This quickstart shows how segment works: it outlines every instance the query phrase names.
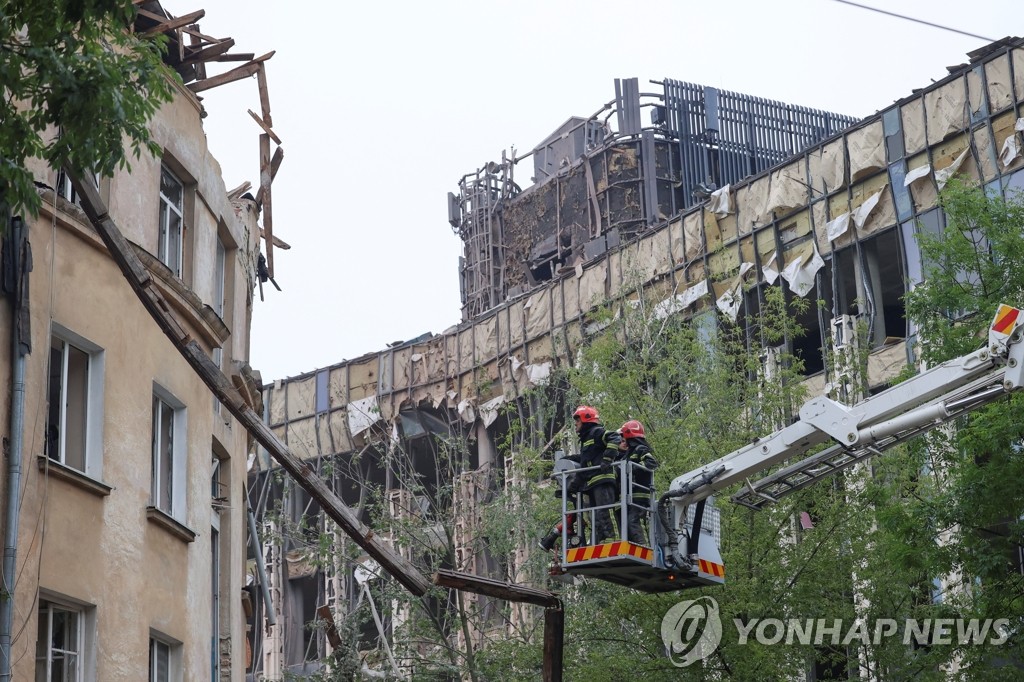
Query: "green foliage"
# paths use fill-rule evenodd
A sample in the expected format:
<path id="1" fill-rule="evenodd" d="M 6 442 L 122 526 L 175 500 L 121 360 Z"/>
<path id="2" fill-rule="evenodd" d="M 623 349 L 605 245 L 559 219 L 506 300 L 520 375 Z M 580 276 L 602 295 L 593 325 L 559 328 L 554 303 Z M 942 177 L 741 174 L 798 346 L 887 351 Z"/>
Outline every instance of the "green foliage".
<path id="1" fill-rule="evenodd" d="M 66 164 L 110 176 L 117 167 L 127 166 L 126 143 L 136 157 L 144 150 L 159 154 L 146 125 L 161 103 L 170 100 L 173 91 L 170 79 L 179 77 L 161 62 L 162 37 L 146 38 L 128 32 L 136 10 L 131 0 L 8 0 L 0 11 L 0 120 L 0 193 L 14 212 L 38 213 L 40 202 L 26 163 L 31 158 L 43 158 L 51 168 Z"/>
<path id="2" fill-rule="evenodd" d="M 1024 232 L 1024 203 L 1018 200 L 1007 201 L 986 196 L 982 190 L 966 186 L 954 179 L 945 187 L 940 200 L 947 217 L 947 227 L 941 235 L 919 234 L 918 238 L 925 264 L 925 282 L 906 295 L 907 316 L 918 324 L 922 341 L 921 356 L 929 365 L 973 351 L 984 341 L 987 326 L 1000 302 L 1024 305 Z"/>
<path id="3" fill-rule="evenodd" d="M 720 501 L 723 557 L 728 579 L 726 586 L 650 596 L 594 579 L 546 580 L 546 554 L 522 555 L 558 519 L 559 507 L 548 481 L 553 449 L 567 445 L 575 434 L 552 432 L 580 402 L 597 406 L 608 429 L 628 419 L 641 419 L 661 465 L 654 476 L 657 490 L 666 490 L 672 479 L 788 424 L 804 399 L 801 361 L 784 350 L 802 332 L 795 320 L 809 302 L 789 299 L 780 287 L 767 287 L 754 316 L 735 326 L 707 311 L 690 320 L 656 314 L 642 294 L 593 316 L 604 327 L 582 347 L 572 368 L 555 373 L 548 388 L 533 390 L 501 416 L 510 424 L 500 453 L 510 459 L 502 481 L 491 481 L 474 546 L 493 559 L 506 579 L 560 591 L 565 608 L 564 668 L 566 680 L 800 679 L 813 664 L 821 669 L 819 679 L 844 678 L 863 669 L 871 678 L 893 680 L 1009 680 L 998 660 L 1024 661 L 1022 643 L 1014 638 L 1001 646 L 959 644 L 907 645 L 901 635 L 866 645 L 859 641 L 765 645 L 740 642 L 735 623 L 770 618 L 866 624 L 870 633 L 881 620 L 964 618 L 1006 618 L 1020 631 L 1024 583 L 1010 561 L 1024 541 L 1024 458 L 1019 455 L 1024 432 L 1020 398 L 1007 399 L 825 481 L 800 491 L 759 513 Z M 951 184 L 941 197 L 950 225 L 943 239 L 921 239 L 929 280 L 907 295 L 907 310 L 923 341 L 921 354 L 930 364 L 977 349 L 998 302 L 1024 303 L 1024 277 L 1013 269 L 1024 260 L 1024 211 L 1019 203 L 987 199 L 981 192 Z M 497 617 L 442 589 L 417 603 L 393 585 L 380 598 L 413 607 L 417 613 L 396 636 L 407 659 L 417 660 L 417 679 L 469 678 L 492 681 L 539 679 L 542 666 L 543 611 L 537 607 L 509 606 Z M 453 528 L 458 520 L 457 492 L 447 483 L 428 490 L 411 470 L 393 475 L 409 491 L 429 492 L 434 504 L 421 513 L 396 517 L 383 502 L 375 508 L 374 525 L 394 532 L 398 546 L 426 571 L 454 562 Z M 722 644 L 710 659 L 688 668 L 676 668 L 665 654 L 660 634 L 661 619 L 676 602 L 704 595 L 717 599 L 724 627 Z M 867 343 L 844 359 L 842 399 L 855 399 L 867 393 Z M 448 444 L 437 450 L 436 468 L 449 483 L 466 470 L 467 454 Z M 488 632 L 478 647 L 457 640 L 469 626 Z M 424 527 L 445 527 L 445 541 L 428 548 Z M 511 628 L 511 608 L 524 608 L 532 617 Z M 933 582 L 942 577 L 941 597 Z"/>

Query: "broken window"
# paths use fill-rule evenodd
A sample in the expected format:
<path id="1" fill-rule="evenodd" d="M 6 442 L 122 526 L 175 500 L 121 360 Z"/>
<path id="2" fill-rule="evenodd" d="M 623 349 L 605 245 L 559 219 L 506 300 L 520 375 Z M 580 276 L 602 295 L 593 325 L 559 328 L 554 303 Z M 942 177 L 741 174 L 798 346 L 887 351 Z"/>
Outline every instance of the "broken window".
<path id="1" fill-rule="evenodd" d="M 896 229 L 890 229 L 861 242 L 864 262 L 864 289 L 872 316 L 869 322 L 871 347 L 886 345 L 907 337 L 907 326 L 903 298 L 906 292 L 903 263 L 903 254 Z"/>
<path id="2" fill-rule="evenodd" d="M 969 99 L 970 121 L 972 125 L 988 119 L 989 115 L 988 99 L 985 84 L 985 68 L 984 64 L 979 64 L 972 71 L 970 75 L 975 78 L 968 77 L 968 87 L 977 92 L 971 92 Z"/>
<path id="3" fill-rule="evenodd" d="M 152 506 L 176 518 L 183 517 L 185 496 L 183 489 L 186 439 L 185 418 L 185 407 L 168 393 L 159 388 L 154 391 L 153 402 L 151 496 Z"/>
<path id="4" fill-rule="evenodd" d="M 855 316 L 867 313 L 871 346 L 875 347 L 906 337 L 906 322 L 903 299 L 906 290 L 902 254 L 896 228 L 862 241 L 859 246 L 851 246 L 836 252 L 833 261 L 832 281 L 833 285 L 832 317 L 835 321 L 843 316 Z"/>
<path id="5" fill-rule="evenodd" d="M 283 600 L 284 634 L 285 638 L 284 649 L 285 664 L 289 673 L 304 673 L 315 672 L 318 666 L 309 664 L 317 661 L 326 655 L 326 640 L 324 631 L 316 612 L 318 604 L 326 602 L 322 587 L 323 580 L 321 572 L 314 572 L 293 577 L 290 573 L 285 585 Z"/>
<path id="6" fill-rule="evenodd" d="M 78 682 L 86 678 L 84 672 L 85 615 L 83 609 L 40 599 L 39 603 L 35 674 L 35 680 L 58 680 L 62 682 Z"/>
<path id="7" fill-rule="evenodd" d="M 811 295 L 807 296 L 808 304 L 805 310 L 797 315 L 796 324 L 803 330 L 802 334 L 792 340 L 793 352 L 794 356 L 801 359 L 804 364 L 802 374 L 807 376 L 815 374 L 824 370 L 824 343 L 820 318 L 820 309 L 817 301 L 823 297 L 821 284 L 827 272 L 823 269 L 814 276 L 816 283 Z"/>
<path id="8" fill-rule="evenodd" d="M 100 474 L 99 461 L 102 421 L 102 389 L 103 355 L 100 349 L 81 338 L 55 325 L 50 347 L 48 386 L 48 410 L 44 450 L 50 459 L 97 478 Z"/>
<path id="9" fill-rule="evenodd" d="M 890 163 L 900 160 L 905 156 L 905 149 L 901 126 L 901 121 L 900 112 L 898 107 L 893 107 L 882 114 L 883 133 L 885 138 L 886 154 L 887 161 Z"/>
<path id="10" fill-rule="evenodd" d="M 165 167 L 162 166 L 159 191 L 160 201 L 158 221 L 159 227 L 158 258 L 178 277 L 182 277 L 183 245 L 183 213 L 184 187 L 181 181 Z"/>

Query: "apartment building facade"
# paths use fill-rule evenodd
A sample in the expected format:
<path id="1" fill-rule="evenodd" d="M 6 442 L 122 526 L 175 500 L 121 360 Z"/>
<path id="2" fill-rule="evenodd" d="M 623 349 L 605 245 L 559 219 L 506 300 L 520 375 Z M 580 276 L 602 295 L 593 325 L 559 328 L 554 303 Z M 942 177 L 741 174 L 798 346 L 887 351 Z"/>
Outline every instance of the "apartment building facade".
<path id="1" fill-rule="evenodd" d="M 244 586 L 247 539 L 245 483 L 249 438 L 150 317 L 90 223 L 65 173 L 35 161 L 32 168 L 43 204 L 38 218 L 13 219 L 5 229 L 5 282 L 19 281 L 0 304 L 0 383 L 9 388 L 0 395 L 5 445 L 21 440 L 20 457 L 5 446 L 4 489 L 8 518 L 17 518 L 15 538 L 8 532 L 8 553 L 17 558 L 14 572 L 3 575 L 4 590 L 14 602 L 7 650 L 14 680 L 242 680 L 247 666 Z M 161 107 L 150 122 L 151 135 L 162 151 L 159 156 L 141 155 L 111 177 L 91 178 L 109 212 L 177 321 L 228 377 L 248 376 L 251 314 L 260 248 L 260 210 L 254 199 L 228 195 L 219 165 L 209 151 L 202 121 L 206 113 L 194 90 L 175 79 L 173 99 Z M 167 63 L 189 81 L 206 76 L 187 56 L 208 46 L 205 39 L 179 50 L 183 30 L 197 30 L 180 22 L 164 31 L 170 37 Z M 141 3 L 136 30 L 162 30 L 161 23 L 174 21 L 156 2 Z"/>

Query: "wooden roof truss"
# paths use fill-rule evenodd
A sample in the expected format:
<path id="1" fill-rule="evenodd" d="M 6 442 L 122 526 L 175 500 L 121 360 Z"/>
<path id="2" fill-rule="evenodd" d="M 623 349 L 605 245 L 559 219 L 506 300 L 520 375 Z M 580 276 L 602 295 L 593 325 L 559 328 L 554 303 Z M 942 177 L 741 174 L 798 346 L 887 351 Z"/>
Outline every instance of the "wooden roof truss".
<path id="1" fill-rule="evenodd" d="M 265 63 L 276 54 L 272 51 L 258 57 L 253 53 L 234 53 L 230 51 L 236 44 L 233 38 L 216 38 L 201 32 L 198 21 L 205 16 L 205 10 L 199 10 L 175 17 L 162 8 L 159 0 L 135 0 L 137 13 L 133 28 L 135 32 L 145 36 L 163 34 L 168 38 L 165 62 L 179 74 L 186 85 L 197 97 L 201 92 L 247 78 L 256 77 L 260 102 L 260 113 L 248 112 L 259 128 L 258 138 L 260 165 L 260 182 L 256 200 L 261 209 L 263 222 L 261 234 L 265 242 L 267 270 L 270 278 L 274 276 L 273 247 L 290 248 L 288 244 L 273 235 L 272 200 L 271 185 L 284 156 L 281 138 L 273 130 Z M 208 72 L 208 66 L 220 62 L 246 62 L 241 65 L 216 74 Z"/>

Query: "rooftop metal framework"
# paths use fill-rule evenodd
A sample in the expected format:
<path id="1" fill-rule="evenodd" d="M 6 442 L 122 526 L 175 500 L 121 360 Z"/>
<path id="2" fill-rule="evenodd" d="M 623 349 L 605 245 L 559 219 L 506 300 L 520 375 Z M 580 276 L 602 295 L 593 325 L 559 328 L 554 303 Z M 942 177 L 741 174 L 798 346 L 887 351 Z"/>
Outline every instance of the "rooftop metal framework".
<path id="1" fill-rule="evenodd" d="M 673 80 L 655 82 L 661 92 L 641 93 L 638 79 L 615 80 L 616 97 L 589 118 L 571 117 L 529 153 L 489 163 L 459 180 L 459 194 L 449 193 L 449 222 L 465 243 L 460 272 L 464 319 L 473 319 L 514 296 L 556 276 L 562 270 L 588 260 L 701 202 L 715 189 L 763 171 L 856 122 L 855 118 Z M 525 190 L 513 179 L 517 164 L 532 156 L 534 176 Z M 644 124 L 643 108 L 649 110 L 650 124 Z"/>

